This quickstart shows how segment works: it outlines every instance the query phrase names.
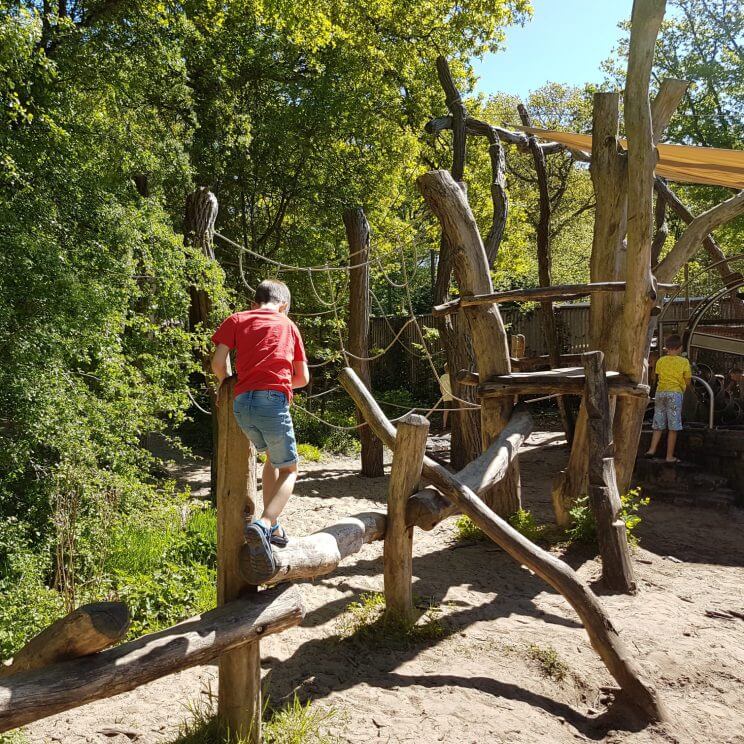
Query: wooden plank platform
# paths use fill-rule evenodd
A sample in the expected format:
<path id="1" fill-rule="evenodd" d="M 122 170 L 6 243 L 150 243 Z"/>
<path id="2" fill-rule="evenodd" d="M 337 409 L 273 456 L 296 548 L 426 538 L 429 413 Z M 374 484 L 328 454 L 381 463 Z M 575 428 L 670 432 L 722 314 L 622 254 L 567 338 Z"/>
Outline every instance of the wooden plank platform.
<path id="1" fill-rule="evenodd" d="M 439 317 L 455 313 L 462 307 L 468 307 L 486 304 L 512 302 L 569 301 L 605 292 L 624 292 L 626 286 L 625 282 L 619 281 L 581 284 L 561 285 L 531 288 L 522 288 L 479 295 L 465 296 L 434 307 L 432 314 Z M 665 293 L 679 289 L 679 285 L 659 283 L 658 290 Z"/>
<path id="2" fill-rule="evenodd" d="M 582 395 L 584 391 L 585 373 L 583 367 L 572 367 L 536 372 L 519 372 L 493 377 L 477 386 L 480 397 L 494 397 L 510 395 L 541 394 L 565 394 Z M 645 397 L 649 395 L 649 386 L 632 383 L 626 376 L 614 371 L 607 371 L 607 384 L 611 395 L 619 395 Z"/>

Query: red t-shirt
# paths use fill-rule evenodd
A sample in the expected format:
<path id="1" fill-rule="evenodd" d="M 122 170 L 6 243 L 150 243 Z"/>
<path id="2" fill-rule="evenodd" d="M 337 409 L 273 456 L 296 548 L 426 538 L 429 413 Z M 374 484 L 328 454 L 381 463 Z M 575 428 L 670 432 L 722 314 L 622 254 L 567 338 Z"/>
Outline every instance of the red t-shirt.
<path id="1" fill-rule="evenodd" d="M 222 323 L 212 337 L 214 344 L 224 344 L 231 349 L 237 349 L 236 368 L 238 380 L 234 390 L 235 395 L 254 390 L 275 390 L 284 392 L 291 401 L 292 393 L 293 361 L 307 361 L 300 331 L 286 315 L 269 308 L 259 308 L 233 314 Z"/>

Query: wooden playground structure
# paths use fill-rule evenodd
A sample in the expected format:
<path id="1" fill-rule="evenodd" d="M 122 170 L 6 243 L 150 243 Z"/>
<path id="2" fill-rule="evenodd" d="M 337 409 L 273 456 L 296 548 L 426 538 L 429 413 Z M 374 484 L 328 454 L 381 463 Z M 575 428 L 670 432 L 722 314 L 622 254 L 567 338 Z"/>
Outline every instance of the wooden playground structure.
<path id="1" fill-rule="evenodd" d="M 367 426 L 362 457 L 369 474 L 381 471 L 381 443 L 394 451 L 386 512 L 374 511 L 348 517 L 275 550 L 277 572 L 268 583 L 281 586 L 260 590 L 242 578 L 244 524 L 254 515 L 257 494 L 255 452 L 238 427 L 229 405 L 217 406 L 215 471 L 218 515 L 218 608 L 168 629 L 108 649 L 126 635 L 129 614 L 121 603 L 103 603 L 78 609 L 30 641 L 0 678 L 0 732 L 130 689 L 179 670 L 219 658 L 219 715 L 230 732 L 261 742 L 260 638 L 300 624 L 304 611 L 300 589 L 287 582 L 327 575 L 366 543 L 384 539 L 384 582 L 387 611 L 410 621 L 414 615 L 411 587 L 413 527 L 429 530 L 453 514 L 465 514 L 497 545 L 562 595 L 580 617 L 591 644 L 631 704 L 650 721 L 669 720 L 664 703 L 597 596 L 567 563 L 528 540 L 505 520 L 520 506 L 519 449 L 533 429 L 531 414 L 516 399 L 530 393 L 584 396 L 568 467 L 553 496 L 558 524 L 566 524 L 568 508 L 579 494 L 587 491 L 596 522 L 605 588 L 633 594 L 637 587 L 623 519 L 619 518 L 620 494 L 629 480 L 649 389 L 646 364 L 660 293 L 671 290 L 673 277 L 712 229 L 744 210 L 742 193 L 695 219 L 658 267 L 652 255 L 655 146 L 688 84 L 664 80 L 652 105 L 648 100 L 653 48 L 664 11 L 664 0 L 635 0 L 633 11 L 625 105 L 626 151 L 619 144 L 619 93 L 597 93 L 594 102 L 593 149 L 589 158 L 597 202 L 590 284 L 549 287 L 549 271 L 541 273 L 542 288 L 494 293 L 489 268 L 498 248 L 506 219 L 501 138 L 508 142 L 510 133 L 468 118 L 444 60 L 438 66 L 450 111 L 433 129 L 452 129 L 455 161 L 452 171 L 431 171 L 417 178 L 418 190 L 441 225 L 446 285 L 453 270 L 460 298 L 439 303 L 438 315 L 460 314 L 459 331 L 448 338 L 450 360 L 462 360 L 471 345 L 478 373 L 459 363 L 459 382 L 480 399 L 479 454 L 454 473 L 425 454 L 428 420 L 412 413 L 393 426 L 370 393 L 363 365 L 344 369 L 339 379 Z M 581 366 L 562 366 L 561 354 L 551 346 L 549 371 L 514 371 L 499 302 L 536 300 L 549 318 L 552 301 L 590 296 L 593 350 L 581 355 Z M 482 239 L 462 185 L 466 135 L 486 137 L 494 170 L 494 221 L 486 241 Z M 364 250 L 370 236 L 359 211 L 349 211 L 343 216 L 355 260 L 350 267 L 353 286 L 363 293 L 369 270 Z M 534 155 L 539 170 L 541 158 L 564 149 L 555 143 L 538 145 L 533 135 L 511 134 Z M 203 323 L 208 309 L 208 298 L 195 296 L 195 311 Z M 226 399 L 232 396 L 232 378 L 219 393 Z M 364 343 L 355 347 L 358 357 L 364 357 Z"/>

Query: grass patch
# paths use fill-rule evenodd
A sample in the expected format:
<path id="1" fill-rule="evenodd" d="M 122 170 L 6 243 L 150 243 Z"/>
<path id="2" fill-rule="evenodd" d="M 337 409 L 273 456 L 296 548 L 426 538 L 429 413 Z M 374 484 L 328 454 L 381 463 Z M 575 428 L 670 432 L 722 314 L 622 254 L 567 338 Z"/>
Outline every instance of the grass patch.
<path id="1" fill-rule="evenodd" d="M 320 462 L 322 459 L 322 451 L 317 446 L 306 443 L 302 443 L 297 446 L 297 450 L 300 457 L 304 460 L 311 462 Z"/>
<path id="2" fill-rule="evenodd" d="M 18 729 L 0 735 L 0 744 L 30 744 L 28 737 L 22 729 Z"/>
<path id="3" fill-rule="evenodd" d="M 545 676 L 561 683 L 566 677 L 569 671 L 569 667 L 560 657 L 555 649 L 551 646 L 541 646 L 537 644 L 531 644 L 528 648 L 528 656 L 539 664 L 541 671 Z"/>
<path id="4" fill-rule="evenodd" d="M 412 623 L 386 610 L 385 599 L 381 592 L 361 594 L 359 600 L 350 603 L 338 623 L 339 634 L 343 639 L 392 648 L 406 648 L 416 644 L 436 640 L 443 637 L 445 629 L 439 617 L 442 610 L 430 603 L 416 622 Z"/>
<path id="5" fill-rule="evenodd" d="M 268 704 L 264 707 L 262 731 L 264 744 L 332 744 L 337 740 L 324 730 L 338 715 L 334 709 L 324 710 L 313 707 L 310 701 L 304 704 L 295 696 L 293 701 L 278 709 L 271 709 Z M 209 704 L 201 703 L 191 706 L 191 719 L 182 725 L 177 738 L 171 744 L 249 744 L 249 739 L 225 733 Z"/>
<path id="6" fill-rule="evenodd" d="M 490 539 L 481 531 L 469 517 L 465 515 L 460 515 L 455 522 L 455 537 L 458 542 L 482 541 Z"/>
<path id="7" fill-rule="evenodd" d="M 538 524 L 533 515 L 529 510 L 520 509 L 508 518 L 510 525 L 532 542 L 553 543 L 558 542 L 562 532 L 555 526 L 550 524 Z M 458 541 L 463 542 L 489 540 L 488 536 L 480 530 L 468 516 L 462 515 L 455 521 L 455 536 Z"/>

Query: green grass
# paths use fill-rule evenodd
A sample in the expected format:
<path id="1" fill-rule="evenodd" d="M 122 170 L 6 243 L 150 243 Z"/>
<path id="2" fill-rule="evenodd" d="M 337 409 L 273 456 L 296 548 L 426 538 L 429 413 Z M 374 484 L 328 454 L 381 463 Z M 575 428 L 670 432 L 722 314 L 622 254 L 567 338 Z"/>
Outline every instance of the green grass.
<path id="1" fill-rule="evenodd" d="M 29 740 L 23 730 L 18 729 L 0 735 L 0 744 L 29 744 Z"/>
<path id="2" fill-rule="evenodd" d="M 262 733 L 263 733 L 263 744 L 332 744 L 337 740 L 327 732 L 327 727 L 338 717 L 335 709 L 324 710 L 313 707 L 310 701 L 304 704 L 295 696 L 293 701 L 278 709 L 272 710 L 267 704 L 264 709 Z M 224 731 L 209 704 L 201 703 L 191 707 L 191 719 L 182 725 L 179 735 L 171 744 L 249 744 L 249 740 L 244 737 L 236 736 Z"/>
<path id="3" fill-rule="evenodd" d="M 538 524 L 529 510 L 520 509 L 508 518 L 509 524 L 532 542 L 554 543 L 560 538 L 560 530 L 553 525 L 545 524 Z M 480 541 L 490 539 L 473 522 L 469 517 L 462 515 L 455 521 L 455 537 L 460 542 Z"/>
<path id="4" fill-rule="evenodd" d="M 566 677 L 569 671 L 569 667 L 559 656 L 556 650 L 551 645 L 541 646 L 537 644 L 531 644 L 528 648 L 528 656 L 539 664 L 541 671 L 545 676 L 561 683 Z"/>
<path id="5" fill-rule="evenodd" d="M 320 462 L 322 459 L 322 451 L 316 446 L 306 443 L 302 443 L 297 446 L 297 450 L 300 457 L 304 460 L 312 462 Z"/>
<path id="6" fill-rule="evenodd" d="M 386 611 L 385 599 L 383 593 L 365 593 L 360 596 L 359 600 L 350 603 L 338 623 L 339 636 L 346 640 L 355 641 L 368 645 L 392 648 L 406 648 L 416 644 L 439 639 L 444 635 L 445 629 L 439 618 L 440 608 L 430 604 L 426 607 L 417 621 L 412 623 L 405 619 Z"/>

